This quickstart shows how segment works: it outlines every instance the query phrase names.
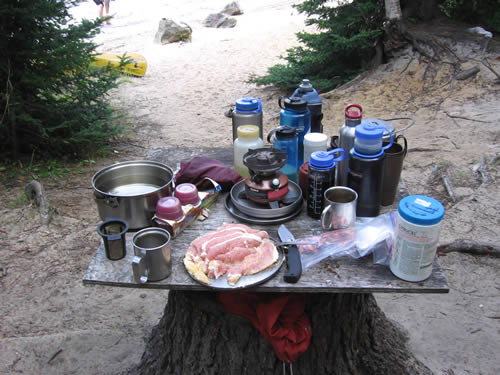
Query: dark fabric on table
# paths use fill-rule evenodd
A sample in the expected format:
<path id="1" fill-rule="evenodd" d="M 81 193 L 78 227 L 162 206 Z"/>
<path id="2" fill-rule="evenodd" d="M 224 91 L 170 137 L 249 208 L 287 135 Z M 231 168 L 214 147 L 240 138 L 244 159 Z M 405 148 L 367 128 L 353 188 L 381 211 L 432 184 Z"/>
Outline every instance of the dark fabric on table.
<path id="1" fill-rule="evenodd" d="M 209 181 L 203 181 L 203 179 L 207 177 L 217 182 L 221 186 L 223 191 L 227 192 L 230 191 L 233 185 L 243 178 L 233 169 L 225 165 L 221 162 L 217 160 L 205 157 L 195 157 L 187 162 L 181 162 L 181 167 L 176 175 L 175 180 L 175 184 L 187 183 L 191 183 L 197 186 L 199 190 L 207 189 L 211 188 Z"/>
<path id="2" fill-rule="evenodd" d="M 278 358 L 282 361 L 293 363 L 300 355 L 306 351 L 310 343 L 312 335 L 311 323 L 305 312 L 305 304 L 304 297 L 300 294 L 237 292 L 223 292 L 217 294 L 217 298 L 227 312 L 248 318 L 273 347 Z"/>

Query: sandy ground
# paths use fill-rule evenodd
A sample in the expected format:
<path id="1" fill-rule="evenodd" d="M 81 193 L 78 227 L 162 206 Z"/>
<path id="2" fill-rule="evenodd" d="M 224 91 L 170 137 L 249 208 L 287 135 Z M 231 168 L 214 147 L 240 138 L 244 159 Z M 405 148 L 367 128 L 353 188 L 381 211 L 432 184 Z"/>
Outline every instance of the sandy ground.
<path id="1" fill-rule="evenodd" d="M 50 201 L 58 213 L 48 227 L 40 226 L 36 208 L 21 202 L 25 180 L 19 180 L 0 185 L 0 297 L 0 374 L 121 374 L 139 361 L 148 335 L 162 314 L 168 291 L 127 289 L 98 286 L 83 286 L 81 280 L 99 242 L 95 229 L 100 220 L 92 196 L 90 178 L 96 170 L 115 161 L 145 157 L 151 148 L 183 146 L 229 146 L 231 142 L 231 121 L 222 115 L 238 97 L 250 95 L 260 97 L 264 105 L 264 123 L 266 132 L 279 124 L 278 96 L 283 93 L 246 83 L 250 73 L 262 74 L 291 46 L 296 44 L 295 32 L 304 29 L 304 18 L 291 8 L 292 1 L 239 1 L 244 13 L 234 29 L 207 29 L 200 24 L 207 15 L 221 10 L 228 1 L 213 0 L 209 2 L 148 0 L 146 6 L 130 0 L 111 1 L 112 22 L 96 39 L 102 52 L 138 52 L 148 59 L 147 75 L 142 78 L 129 78 L 111 97 L 113 104 L 128 115 L 129 133 L 115 144 L 116 156 L 84 167 L 69 178 L 42 181 Z M 482 69 L 477 76 L 466 81 L 454 81 L 448 64 L 428 66 L 411 54 L 381 67 L 358 83 L 324 94 L 324 132 L 334 136 L 343 122 L 343 110 L 347 103 L 361 103 L 368 118 L 413 117 L 417 123 L 403 134 L 408 138 L 410 151 L 406 159 L 402 176 L 410 192 L 430 195 L 441 200 L 447 209 L 440 240 L 443 244 L 461 238 L 498 243 L 500 198 L 498 186 L 498 155 L 500 151 L 498 116 L 500 93 L 493 74 L 476 61 L 481 45 L 471 41 L 471 47 L 459 50 L 465 61 L 462 68 L 478 65 Z M 412 351 L 437 374 L 475 374 L 492 375 L 500 373 L 497 349 L 500 345 L 499 258 L 453 253 L 438 259 L 449 281 L 450 293 L 445 295 L 384 294 L 375 296 L 383 310 L 407 332 Z M 187 23 L 193 28 L 193 42 L 160 46 L 152 43 L 161 17 Z M 440 165 L 452 183 L 457 200 L 453 203 L 439 180 L 432 180 L 432 169 Z M 73 11 L 76 17 L 94 18 L 98 8 L 89 0 Z M 490 182 L 481 182 L 473 168 L 483 159 Z M 493 43 L 488 56 L 498 71 L 498 50 Z M 398 129 L 406 124 L 394 122 Z"/>

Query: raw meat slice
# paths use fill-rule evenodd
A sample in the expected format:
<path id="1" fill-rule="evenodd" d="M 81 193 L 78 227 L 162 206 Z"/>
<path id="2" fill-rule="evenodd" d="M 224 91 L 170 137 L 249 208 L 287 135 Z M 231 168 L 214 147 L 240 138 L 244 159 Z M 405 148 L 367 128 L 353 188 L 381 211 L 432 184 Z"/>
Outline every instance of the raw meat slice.
<path id="1" fill-rule="evenodd" d="M 226 274 L 229 285 L 237 284 L 241 276 L 255 274 L 264 270 L 276 262 L 279 256 L 276 248 L 270 240 L 267 232 L 253 229 L 243 224 L 224 224 L 216 230 L 205 234 L 192 242 L 184 258 L 184 264 L 189 273 L 199 281 L 206 284 L 210 284 L 210 280 Z"/>

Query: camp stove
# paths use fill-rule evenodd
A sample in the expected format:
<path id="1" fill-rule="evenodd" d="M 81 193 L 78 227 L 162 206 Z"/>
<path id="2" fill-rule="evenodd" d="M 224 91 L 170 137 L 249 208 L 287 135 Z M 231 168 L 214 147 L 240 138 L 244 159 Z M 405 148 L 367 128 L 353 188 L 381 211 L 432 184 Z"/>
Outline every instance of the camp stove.
<path id="1" fill-rule="evenodd" d="M 283 200 L 289 191 L 288 184 L 289 184 L 288 177 L 279 171 L 286 163 L 287 159 L 287 153 L 281 150 L 272 148 L 258 148 L 260 149 L 249 150 L 243 157 L 243 163 L 249 170 L 249 175 L 245 180 L 245 189 L 242 197 L 260 204 L 268 205 L 272 208 L 279 208 L 279 202 Z"/>

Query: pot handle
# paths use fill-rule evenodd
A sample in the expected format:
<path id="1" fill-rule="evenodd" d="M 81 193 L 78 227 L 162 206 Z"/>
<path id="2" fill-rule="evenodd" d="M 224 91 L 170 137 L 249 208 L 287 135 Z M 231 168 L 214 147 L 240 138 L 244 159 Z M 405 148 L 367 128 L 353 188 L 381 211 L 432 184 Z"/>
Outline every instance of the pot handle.
<path id="1" fill-rule="evenodd" d="M 134 257 L 132 261 L 132 268 L 134 277 L 134 281 L 137 283 L 143 284 L 147 283 L 148 279 L 148 270 L 146 264 L 146 260 L 145 255 L 140 254 L 135 256 Z"/>
<path id="2" fill-rule="evenodd" d="M 112 208 L 116 208 L 119 206 L 120 202 L 119 197 L 109 196 L 104 195 L 102 196 L 98 196 L 95 192 L 94 194 L 95 200 L 104 204 Z"/>

